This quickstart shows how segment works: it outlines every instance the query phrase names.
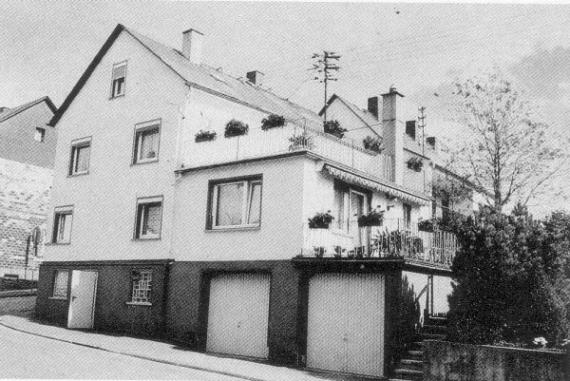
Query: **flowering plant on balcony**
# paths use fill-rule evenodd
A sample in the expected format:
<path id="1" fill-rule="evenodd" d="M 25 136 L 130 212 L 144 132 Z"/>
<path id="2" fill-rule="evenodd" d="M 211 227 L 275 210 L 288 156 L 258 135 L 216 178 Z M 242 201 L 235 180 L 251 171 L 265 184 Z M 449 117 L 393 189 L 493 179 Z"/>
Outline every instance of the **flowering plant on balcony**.
<path id="1" fill-rule="evenodd" d="M 308 219 L 309 227 L 309 228 L 314 229 L 328 229 L 330 224 L 334 218 L 330 213 L 331 212 L 330 210 L 325 213 L 316 213 L 313 217 Z"/>
<path id="2" fill-rule="evenodd" d="M 267 130 L 275 127 L 279 127 L 284 126 L 285 122 L 285 118 L 282 116 L 274 114 L 270 114 L 267 118 L 262 119 L 262 124 L 261 129 L 263 130 Z"/>
<path id="3" fill-rule="evenodd" d="M 249 127 L 248 125 L 242 122 L 235 119 L 232 119 L 226 124 L 224 137 L 232 137 L 237 136 L 244 135 L 248 133 Z"/>
<path id="4" fill-rule="evenodd" d="M 423 166 L 423 161 L 418 157 L 411 157 L 407 162 L 407 167 L 417 172 L 419 172 L 422 170 Z"/>
<path id="5" fill-rule="evenodd" d="M 383 222 L 384 215 L 384 211 L 379 209 L 379 205 L 377 208 L 369 211 L 369 212 L 358 217 L 358 227 L 375 226 L 381 226 Z"/>
<path id="6" fill-rule="evenodd" d="M 422 220 L 418 222 L 418 229 L 419 231 L 432 232 L 434 231 L 434 221 L 432 220 Z"/>
<path id="7" fill-rule="evenodd" d="M 310 136 L 306 131 L 300 132 L 302 133 L 292 135 L 289 139 L 291 143 L 288 150 L 292 151 L 300 149 L 312 149 L 313 147 L 313 142 L 311 134 Z"/>
<path id="8" fill-rule="evenodd" d="M 332 120 L 324 122 L 323 127 L 324 125 L 324 132 L 332 135 L 335 136 L 340 139 L 343 138 L 345 132 L 347 132 L 347 129 L 342 128 L 337 120 Z"/>
<path id="9" fill-rule="evenodd" d="M 382 146 L 383 140 L 380 136 L 375 138 L 368 136 L 363 140 L 363 145 L 365 149 L 375 152 L 380 153 L 383 151 L 384 147 Z"/>
<path id="10" fill-rule="evenodd" d="M 210 141 L 215 139 L 217 134 L 215 131 L 208 131 L 200 130 L 199 132 L 195 134 L 195 142 L 199 142 Z"/>

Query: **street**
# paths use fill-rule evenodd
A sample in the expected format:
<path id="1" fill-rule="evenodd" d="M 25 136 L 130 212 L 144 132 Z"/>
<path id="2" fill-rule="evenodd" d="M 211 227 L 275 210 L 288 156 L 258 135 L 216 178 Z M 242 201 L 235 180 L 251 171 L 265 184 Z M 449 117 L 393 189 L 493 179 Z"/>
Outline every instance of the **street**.
<path id="1" fill-rule="evenodd" d="M 202 371 L 135 358 L 129 356 L 111 353 L 100 350 L 31 335 L 0 326 L 0 378 L 47 378 L 54 379 L 58 378 L 75 379 L 170 379 L 236 381 L 243 379 L 226 376 L 218 373 Z"/>

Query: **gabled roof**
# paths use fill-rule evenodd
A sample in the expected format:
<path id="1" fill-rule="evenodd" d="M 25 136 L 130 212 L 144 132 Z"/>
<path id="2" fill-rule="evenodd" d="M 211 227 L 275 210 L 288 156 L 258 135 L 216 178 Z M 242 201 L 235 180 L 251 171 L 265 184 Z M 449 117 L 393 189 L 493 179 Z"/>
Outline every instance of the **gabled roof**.
<path id="1" fill-rule="evenodd" d="M 382 123 L 371 113 L 367 110 L 361 109 L 357 106 L 334 93 L 331 98 L 327 101 L 327 105 L 323 107 L 319 113 L 319 116 L 323 115 L 325 109 L 337 99 L 342 103 L 365 124 L 370 127 L 376 132 L 376 128 L 381 128 Z"/>
<path id="2" fill-rule="evenodd" d="M 63 103 L 59 111 L 49 124 L 55 125 L 67 109 L 97 66 L 105 54 L 112 45 L 121 32 L 126 32 L 142 45 L 189 85 L 236 102 L 259 110 L 263 112 L 272 113 L 284 116 L 287 120 L 301 123 L 305 121 L 309 124 L 322 126 L 321 118 L 314 112 L 281 98 L 267 90 L 263 89 L 244 80 L 240 80 L 206 65 L 192 63 L 177 50 L 149 38 L 131 29 L 119 24 L 113 31 Z"/>
<path id="3" fill-rule="evenodd" d="M 28 109 L 45 101 L 47 105 L 54 114 L 57 112 L 57 108 L 48 96 L 43 97 L 35 100 L 21 105 L 14 108 L 8 109 L 1 113 L 0 114 L 0 123 L 5 121 L 22 112 Z"/>

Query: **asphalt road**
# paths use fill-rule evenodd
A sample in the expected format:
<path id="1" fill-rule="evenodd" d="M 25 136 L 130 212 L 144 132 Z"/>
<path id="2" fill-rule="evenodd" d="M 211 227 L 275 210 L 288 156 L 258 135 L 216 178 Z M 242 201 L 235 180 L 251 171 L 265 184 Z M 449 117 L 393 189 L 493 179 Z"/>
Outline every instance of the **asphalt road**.
<path id="1" fill-rule="evenodd" d="M 219 374 L 185 368 L 131 357 L 35 336 L 0 326 L 0 379 L 10 378 L 89 379 L 173 379 L 231 381 L 244 381 L 239 378 L 233 378 Z"/>

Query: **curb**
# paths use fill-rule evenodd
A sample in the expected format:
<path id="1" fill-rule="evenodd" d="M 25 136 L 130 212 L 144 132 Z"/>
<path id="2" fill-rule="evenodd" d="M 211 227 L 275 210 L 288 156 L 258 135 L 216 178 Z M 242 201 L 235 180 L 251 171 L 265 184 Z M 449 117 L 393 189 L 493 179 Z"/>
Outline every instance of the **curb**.
<path id="1" fill-rule="evenodd" d="M 238 378 L 250 381 L 267 381 L 267 380 L 223 371 L 213 370 L 212 369 L 184 364 L 166 360 L 162 360 L 147 356 L 138 355 L 126 352 L 116 351 L 93 345 L 86 344 L 79 342 L 68 340 L 31 332 L 18 328 L 13 327 L 2 322 L 0 317 L 0 326 L 19 332 L 35 336 L 76 345 L 98 350 L 110 353 L 117 354 L 139 359 L 175 366 L 196 370 L 223 375 L 230 377 Z"/>

